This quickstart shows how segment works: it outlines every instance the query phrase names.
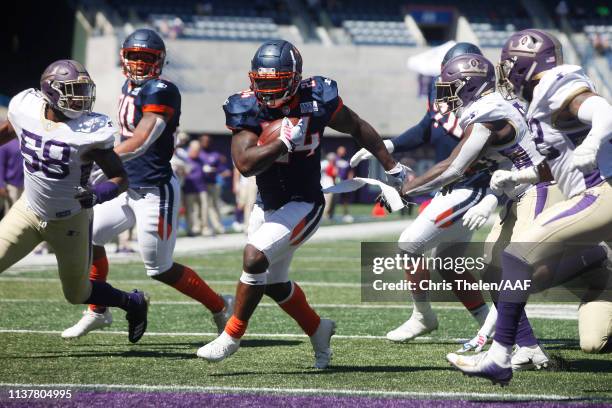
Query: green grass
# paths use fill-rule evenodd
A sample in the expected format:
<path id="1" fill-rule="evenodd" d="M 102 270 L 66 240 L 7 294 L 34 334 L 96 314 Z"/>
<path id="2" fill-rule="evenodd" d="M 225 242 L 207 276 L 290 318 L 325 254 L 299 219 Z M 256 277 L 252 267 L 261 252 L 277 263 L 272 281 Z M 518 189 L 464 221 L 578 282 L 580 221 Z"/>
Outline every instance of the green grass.
<path id="1" fill-rule="evenodd" d="M 394 344 L 378 338 L 333 338 L 334 357 L 331 369 L 323 371 L 312 370 L 312 352 L 308 338 L 292 336 L 247 336 L 242 348 L 231 358 L 219 364 L 210 364 L 195 357 L 196 349 L 215 337 L 211 335 L 147 335 L 136 345 L 129 345 L 125 334 L 93 334 L 77 341 L 65 342 L 57 334 L 33 333 L 6 333 L 7 330 L 61 331 L 78 319 L 83 308 L 65 303 L 54 270 L 31 270 L 15 275 L 7 274 L 0 279 L 0 352 L 0 383 L 47 384 L 59 383 L 203 386 L 346 389 L 427 392 L 448 392 L 556 395 L 612 400 L 612 363 L 609 355 L 586 355 L 577 346 L 577 321 L 532 319 L 536 332 L 554 357 L 554 367 L 546 372 L 523 372 L 516 374 L 510 386 L 502 390 L 483 380 L 465 378 L 449 367 L 444 358 L 445 354 L 459 348 L 458 338 L 472 337 L 478 327 L 465 310 L 438 309 L 440 328 L 427 339 L 405 344 Z M 360 303 L 359 281 L 360 247 L 357 241 L 307 244 L 297 252 L 292 268 L 292 278 L 301 283 L 311 303 L 329 305 L 318 309 L 322 316 L 334 319 L 338 325 L 337 334 L 343 336 L 381 336 L 404 321 L 410 311 L 401 309 L 335 307 L 330 305 L 356 305 Z M 171 302 L 188 300 L 173 289 L 147 278 L 141 263 L 111 266 L 110 282 L 122 289 L 141 288 L 152 294 L 149 333 L 211 333 L 215 329 L 209 314 L 199 303 L 177 304 Z M 177 260 L 193 267 L 218 291 L 232 294 L 241 269 L 241 251 L 225 251 Z M 264 299 L 265 307 L 258 308 L 249 326 L 249 332 L 256 334 L 301 334 L 297 325 L 268 299 Z M 127 328 L 122 312 L 116 310 L 112 331 L 123 331 Z M 339 283 L 345 285 L 327 286 L 312 283 Z"/>

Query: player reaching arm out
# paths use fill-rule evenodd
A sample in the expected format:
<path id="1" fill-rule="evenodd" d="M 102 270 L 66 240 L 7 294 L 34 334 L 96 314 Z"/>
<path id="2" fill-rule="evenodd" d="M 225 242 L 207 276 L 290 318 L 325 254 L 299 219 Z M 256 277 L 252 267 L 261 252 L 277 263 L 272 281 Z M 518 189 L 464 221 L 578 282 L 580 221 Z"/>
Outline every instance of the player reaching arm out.
<path id="1" fill-rule="evenodd" d="M 148 150 L 162 134 L 166 127 L 166 125 L 170 118 L 170 113 L 163 114 L 151 112 L 144 112 L 142 117 L 133 133 L 132 137 L 126 139 L 114 148 L 115 151 L 124 162 L 140 156 Z"/>
<path id="2" fill-rule="evenodd" d="M 109 201 L 128 189 L 128 179 L 127 174 L 118 155 L 111 149 L 96 149 L 89 152 L 85 155 L 84 159 L 93 161 L 99 166 L 108 180 L 102 182 L 88 188 L 80 188 L 75 197 L 81 204 L 82 208 L 90 208 L 97 204 Z"/>
<path id="3" fill-rule="evenodd" d="M 385 170 L 386 174 L 393 179 L 403 180 L 410 171 L 409 168 L 395 161 L 391 155 L 382 139 L 375 129 L 367 122 L 361 118 L 347 106 L 343 105 L 329 123 L 328 126 L 337 131 L 350 134 L 354 139 L 375 157 L 377 158 Z"/>

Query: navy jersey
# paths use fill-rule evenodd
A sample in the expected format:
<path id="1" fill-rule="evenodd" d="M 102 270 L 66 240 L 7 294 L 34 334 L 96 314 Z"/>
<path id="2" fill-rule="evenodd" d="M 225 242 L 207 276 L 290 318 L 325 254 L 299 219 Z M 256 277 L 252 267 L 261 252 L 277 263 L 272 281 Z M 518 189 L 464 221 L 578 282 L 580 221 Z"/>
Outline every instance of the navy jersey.
<path id="1" fill-rule="evenodd" d="M 144 187 L 160 185 L 169 181 L 173 173 L 170 163 L 174 150 L 174 134 L 179 123 L 181 102 L 181 96 L 177 87 L 172 83 L 163 79 L 152 79 L 139 86 L 134 86 L 127 80 L 122 88 L 122 94 L 119 105 L 119 121 L 121 129 L 121 141 L 133 136 L 133 132 L 143 116 L 144 112 L 152 112 L 164 115 L 168 118 L 164 131 L 145 153 L 124 163 L 128 176 L 130 187 Z"/>
<path id="2" fill-rule="evenodd" d="M 233 131 L 248 130 L 260 136 L 262 129 L 261 123 L 272 121 L 286 117 L 302 118 L 309 121 L 305 144 L 296 148 L 294 152 L 282 156 L 266 170 L 256 176 L 257 185 L 264 209 L 277 209 L 289 201 L 323 202 L 320 181 L 320 140 L 327 125 L 343 104 L 339 96 L 336 82 L 327 78 L 316 76 L 302 80 L 296 95 L 289 103 L 278 109 L 273 109 L 259 103 L 253 92 L 247 91 L 230 96 L 223 106 L 226 117 L 226 126 Z"/>

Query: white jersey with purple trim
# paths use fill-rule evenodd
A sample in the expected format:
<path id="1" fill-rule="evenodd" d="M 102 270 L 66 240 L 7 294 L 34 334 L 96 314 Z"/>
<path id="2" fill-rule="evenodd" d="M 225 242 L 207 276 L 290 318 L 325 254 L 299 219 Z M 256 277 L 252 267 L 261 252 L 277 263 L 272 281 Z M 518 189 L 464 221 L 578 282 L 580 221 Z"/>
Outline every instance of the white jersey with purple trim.
<path id="1" fill-rule="evenodd" d="M 488 167 L 491 171 L 499 169 L 512 170 L 518 170 L 528 167 L 537 165 L 545 159 L 537 149 L 524 117 L 524 107 L 516 101 L 507 101 L 497 91 L 484 96 L 466 107 L 461 114 L 459 125 L 465 130 L 470 124 L 492 122 L 502 120 L 508 121 L 514 126 L 516 135 L 515 139 L 502 145 L 496 145 L 490 144 L 477 164 Z M 532 186 L 528 184 L 522 184 L 517 186 L 508 194 L 510 198 L 516 198 Z"/>
<path id="2" fill-rule="evenodd" d="M 94 113 L 84 114 L 79 118 L 63 122 L 55 122 L 45 119 L 45 108 L 47 103 L 41 93 L 34 89 L 28 89 L 13 97 L 9 105 L 8 118 L 18 137 L 24 162 L 24 186 L 26 199 L 29 206 L 39 217 L 46 220 L 61 219 L 81 212 L 80 203 L 74 198 L 77 186 L 85 186 L 92 168 L 92 161 L 83 158 L 84 154 L 94 149 L 108 149 L 113 147 L 116 130 L 108 116 Z"/>
<path id="3" fill-rule="evenodd" d="M 581 67 L 573 65 L 561 65 L 546 72 L 540 80 L 539 84 L 535 87 L 532 100 L 527 111 L 526 117 L 538 149 L 546 158 L 550 166 L 552 174 L 561 190 L 566 197 L 572 197 L 593 186 L 599 184 L 601 180 L 612 176 L 612 145 L 606 142 L 598 154 L 598 169 L 588 174 L 572 169 L 573 152 L 590 130 L 590 126 L 582 123 L 576 119 L 569 122 L 559 120 L 558 115 L 564 109 L 575 96 L 586 91 L 596 92 L 593 84 Z"/>

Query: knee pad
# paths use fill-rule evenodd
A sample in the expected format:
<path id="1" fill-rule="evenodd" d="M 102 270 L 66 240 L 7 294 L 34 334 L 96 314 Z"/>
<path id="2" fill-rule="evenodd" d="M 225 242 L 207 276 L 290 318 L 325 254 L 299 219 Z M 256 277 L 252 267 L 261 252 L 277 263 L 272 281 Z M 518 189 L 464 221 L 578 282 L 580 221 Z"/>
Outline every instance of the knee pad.
<path id="1" fill-rule="evenodd" d="M 240 282 L 248 285 L 255 286 L 263 286 L 267 284 L 268 271 L 261 273 L 255 274 L 251 274 L 243 271 L 243 272 L 240 278 Z"/>

